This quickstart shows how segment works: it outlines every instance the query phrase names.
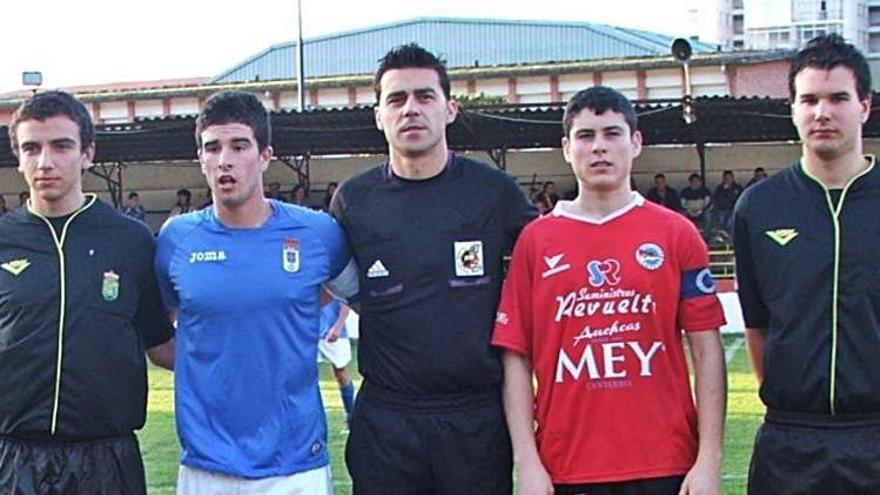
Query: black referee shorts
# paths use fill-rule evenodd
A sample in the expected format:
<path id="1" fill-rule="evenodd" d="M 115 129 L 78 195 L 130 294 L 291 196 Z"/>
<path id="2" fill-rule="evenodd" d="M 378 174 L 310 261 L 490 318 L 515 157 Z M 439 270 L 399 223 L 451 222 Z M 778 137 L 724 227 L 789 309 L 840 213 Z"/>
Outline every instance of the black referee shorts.
<path id="1" fill-rule="evenodd" d="M 685 476 L 673 476 L 669 477 L 655 478 L 622 482 L 581 484 L 577 485 L 554 485 L 556 495 L 678 495 Z"/>
<path id="2" fill-rule="evenodd" d="M 749 495 L 880 495 L 880 425 L 841 424 L 823 425 L 786 424 L 772 421 L 769 414 L 768 419 L 758 430 L 749 472 L 748 491 Z"/>
<path id="3" fill-rule="evenodd" d="M 142 495 L 146 494 L 144 471 L 136 436 L 132 435 L 94 440 L 64 442 L 0 437 L 0 495 Z"/>
<path id="4" fill-rule="evenodd" d="M 358 395 L 346 450 L 346 462 L 353 481 L 353 495 L 510 495 L 512 491 L 512 457 L 510 441 L 498 390 L 484 396 L 438 403 L 407 404 L 373 392 L 366 384 Z"/>

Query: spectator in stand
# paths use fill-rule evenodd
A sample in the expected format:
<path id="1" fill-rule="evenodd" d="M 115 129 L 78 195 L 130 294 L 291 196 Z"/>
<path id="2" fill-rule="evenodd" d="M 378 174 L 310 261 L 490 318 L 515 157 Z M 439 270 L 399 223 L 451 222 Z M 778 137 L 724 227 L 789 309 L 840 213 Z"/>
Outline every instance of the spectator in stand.
<path id="1" fill-rule="evenodd" d="M 293 189 L 291 193 L 291 203 L 300 206 L 307 207 L 305 190 L 303 184 L 297 184 Z"/>
<path id="2" fill-rule="evenodd" d="M 556 191 L 555 183 L 552 181 L 547 181 L 543 183 L 542 191 L 535 196 L 535 199 L 541 199 L 547 204 L 549 209 L 552 210 L 555 205 L 559 200 L 560 198 Z"/>
<path id="3" fill-rule="evenodd" d="M 654 176 L 654 187 L 650 188 L 647 193 L 647 199 L 655 203 L 662 205 L 671 210 L 676 211 L 681 211 L 681 203 L 678 194 L 675 189 L 667 186 L 665 174 L 659 173 Z"/>
<path id="4" fill-rule="evenodd" d="M 328 185 L 326 194 L 325 195 L 323 203 L 323 209 L 325 212 L 329 210 L 330 203 L 334 194 L 338 187 L 338 182 L 330 182 Z"/>
<path id="5" fill-rule="evenodd" d="M 128 204 L 123 210 L 124 215 L 146 223 L 146 212 L 144 207 L 139 203 L 139 196 L 137 192 L 133 191 L 128 194 Z"/>
<path id="6" fill-rule="evenodd" d="M 532 201 L 533 205 L 537 208 L 539 215 L 543 216 L 544 215 L 552 211 L 552 209 L 545 198 L 539 194 Z"/>
<path id="7" fill-rule="evenodd" d="M 758 167 L 754 170 L 754 174 L 745 187 L 747 188 L 767 178 L 768 175 L 763 167 Z"/>
<path id="8" fill-rule="evenodd" d="M 283 202 L 288 202 L 281 190 L 281 184 L 278 182 L 272 182 L 268 184 L 268 189 L 265 195 L 266 198 L 275 200 Z"/>
<path id="9" fill-rule="evenodd" d="M 724 170 L 722 177 L 722 181 L 716 188 L 712 197 L 712 205 L 714 206 L 712 228 L 719 228 L 730 234 L 732 231 L 733 208 L 739 196 L 743 190 L 742 186 L 736 183 L 734 175 L 731 170 Z"/>
<path id="10" fill-rule="evenodd" d="M 22 191 L 19 195 L 19 206 L 25 206 L 27 202 L 30 197 L 30 195 L 29 191 Z"/>
<path id="11" fill-rule="evenodd" d="M 175 216 L 193 211 L 191 203 L 192 194 L 190 190 L 183 188 L 185 189 L 180 189 L 176 192 L 177 200 L 175 204 L 170 211 L 168 219 Z"/>
<path id="12" fill-rule="evenodd" d="M 707 219 L 706 213 L 711 203 L 711 192 L 705 187 L 701 175 L 694 173 L 689 176 L 689 186 L 681 191 L 681 204 L 685 216 L 691 220 L 697 227 L 702 232 L 706 235 Z"/>
<path id="13" fill-rule="evenodd" d="M 201 205 L 200 205 L 199 209 L 203 209 L 212 205 L 213 203 L 213 194 L 211 188 L 207 188 L 205 192 L 205 198 Z"/>
<path id="14" fill-rule="evenodd" d="M 5 214 L 8 210 L 6 204 L 5 198 L 1 195 L 0 196 L 0 215 Z"/>

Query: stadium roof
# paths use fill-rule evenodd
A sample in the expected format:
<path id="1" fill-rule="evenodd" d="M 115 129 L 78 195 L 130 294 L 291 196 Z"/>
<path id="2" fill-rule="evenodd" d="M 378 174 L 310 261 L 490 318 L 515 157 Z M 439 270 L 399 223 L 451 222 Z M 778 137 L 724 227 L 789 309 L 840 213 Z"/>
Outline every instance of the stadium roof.
<path id="1" fill-rule="evenodd" d="M 379 59 L 393 46 L 414 42 L 443 57 L 449 68 L 526 64 L 664 55 L 668 54 L 673 37 L 651 32 L 586 22 L 576 22 L 441 18 L 417 18 L 410 20 L 312 38 L 304 40 L 304 66 L 307 78 L 373 73 Z M 272 46 L 213 78 L 210 83 L 222 83 L 294 79 L 296 75 L 295 43 L 290 42 Z M 692 40 L 693 53 L 716 52 L 717 46 Z"/>
<path id="2" fill-rule="evenodd" d="M 639 124 L 647 145 L 668 144 L 771 142 L 797 140 L 797 134 L 791 122 L 789 105 L 785 99 L 738 99 L 727 97 L 696 98 L 693 103 L 697 120 L 692 126 L 683 122 L 681 100 L 657 100 L 636 102 Z M 386 153 L 387 145 L 383 135 L 376 128 L 372 107 L 360 107 L 353 109 L 312 110 L 302 113 L 290 111 L 272 113 L 273 141 L 276 156 L 285 157 L 372 153 Z M 457 150 L 496 150 L 503 149 L 556 148 L 560 147 L 562 104 L 542 106 L 512 105 L 466 108 L 448 130 L 450 147 Z M 146 163 L 159 161 L 195 159 L 194 116 L 139 120 L 129 124 L 99 126 L 97 130 L 97 153 L 95 161 L 99 163 Z M 17 162 L 10 152 L 6 128 L 0 126 L 0 166 L 14 166 Z M 864 126 L 863 135 L 867 138 L 880 138 L 880 119 L 870 119 Z"/>

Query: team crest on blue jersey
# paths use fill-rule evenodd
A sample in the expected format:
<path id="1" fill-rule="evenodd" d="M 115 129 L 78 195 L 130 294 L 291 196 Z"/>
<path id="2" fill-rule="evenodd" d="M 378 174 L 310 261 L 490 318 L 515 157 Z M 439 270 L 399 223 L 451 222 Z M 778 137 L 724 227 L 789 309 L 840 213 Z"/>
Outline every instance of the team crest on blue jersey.
<path id="1" fill-rule="evenodd" d="M 652 243 L 644 243 L 636 249 L 635 257 L 638 263 L 643 267 L 649 270 L 655 270 L 660 268 L 663 264 L 665 260 L 665 253 L 659 245 Z"/>
<path id="2" fill-rule="evenodd" d="M 283 268 L 286 272 L 293 273 L 298 272 L 300 268 L 300 250 L 298 240 L 295 238 L 287 238 L 284 243 L 283 252 Z"/>
<path id="3" fill-rule="evenodd" d="M 120 276 L 112 270 L 104 272 L 101 293 L 103 300 L 110 302 L 114 301 L 118 298 L 119 292 L 119 286 Z"/>
<path id="4" fill-rule="evenodd" d="M 462 241 L 454 243 L 455 268 L 456 276 L 480 276 L 484 275 L 483 245 L 481 241 Z"/>

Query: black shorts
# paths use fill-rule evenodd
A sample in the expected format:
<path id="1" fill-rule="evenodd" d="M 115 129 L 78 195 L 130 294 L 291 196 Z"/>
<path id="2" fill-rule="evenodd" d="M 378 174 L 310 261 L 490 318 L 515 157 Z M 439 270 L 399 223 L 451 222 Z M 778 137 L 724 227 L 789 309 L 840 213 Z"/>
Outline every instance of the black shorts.
<path id="1" fill-rule="evenodd" d="M 146 491 L 143 466 L 136 437 L 132 435 L 94 440 L 65 442 L 21 439 L 0 436 L 0 495 L 144 495 Z"/>
<path id="2" fill-rule="evenodd" d="M 470 400 L 428 404 L 403 404 L 375 394 L 365 385 L 358 396 L 346 449 L 346 462 L 353 481 L 353 495 L 510 495 L 512 491 L 512 457 L 510 440 L 498 391 Z"/>
<path id="3" fill-rule="evenodd" d="M 810 426 L 774 423 L 767 421 L 758 429 L 749 471 L 748 490 L 749 495 L 826 495 L 830 494 L 851 495 L 880 495 L 880 425 L 864 426 Z"/>
<path id="4" fill-rule="evenodd" d="M 667 477 L 621 482 L 584 484 L 576 485 L 554 485 L 556 495 L 678 495 L 684 476 Z"/>

